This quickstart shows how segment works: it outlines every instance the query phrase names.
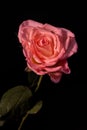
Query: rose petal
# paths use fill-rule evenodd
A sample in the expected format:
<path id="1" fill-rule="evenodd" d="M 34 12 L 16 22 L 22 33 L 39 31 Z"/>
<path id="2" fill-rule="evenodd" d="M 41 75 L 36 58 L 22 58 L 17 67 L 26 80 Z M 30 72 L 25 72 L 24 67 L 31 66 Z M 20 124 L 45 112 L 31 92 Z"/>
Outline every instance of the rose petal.
<path id="1" fill-rule="evenodd" d="M 62 73 L 58 72 L 54 72 L 56 73 L 49 73 L 49 75 L 51 79 L 54 83 L 58 83 L 60 80 L 62 76 Z"/>
<path id="2" fill-rule="evenodd" d="M 58 36 L 59 38 L 60 36 L 60 41 L 64 48 L 66 52 L 65 55 L 62 55 L 63 57 L 61 58 L 65 58 L 66 56 L 66 58 L 71 56 L 72 55 L 77 52 L 78 47 L 76 42 L 74 33 L 73 33 L 67 29 L 63 28 L 58 28 L 49 24 L 45 24 L 44 27 L 46 29 L 49 31 L 51 31 L 57 34 Z M 59 54 L 61 55 L 61 53 Z"/>
<path id="3" fill-rule="evenodd" d="M 27 40 L 28 42 L 28 37 L 30 37 L 31 39 L 32 35 L 31 37 L 32 31 L 32 26 L 33 28 L 36 27 L 43 27 L 43 24 L 40 23 L 33 20 L 25 20 L 27 21 L 23 21 L 19 27 L 18 37 L 20 42 L 21 42 L 21 43 L 25 41 L 23 40 Z M 29 36 L 29 34 L 30 34 L 30 35 Z"/>
<path id="4" fill-rule="evenodd" d="M 29 26 L 34 27 L 42 27 L 44 25 L 42 23 L 34 21 L 35 20 L 25 20 L 27 21 L 23 21 L 23 23 L 21 25 L 22 28 L 27 26 L 31 27 Z"/>
<path id="5" fill-rule="evenodd" d="M 70 72 L 70 69 L 68 65 L 68 62 L 66 60 L 63 66 L 62 64 L 62 68 L 61 71 L 67 74 L 70 74 L 71 70 Z"/>
<path id="6" fill-rule="evenodd" d="M 70 31 L 64 30 L 64 29 L 62 30 L 62 36 L 61 37 L 59 36 L 59 39 L 62 45 L 63 45 L 63 48 L 64 48 L 65 52 L 62 56 L 60 56 L 61 59 L 64 59 L 64 58 L 66 59 L 71 56 L 75 53 L 77 52 L 78 46 L 77 46 L 77 42 L 76 42 L 75 37 L 73 37 L 74 35 L 73 36 L 71 35 Z M 71 36 L 72 36 L 72 37 Z M 60 53 L 61 54 L 61 53 Z"/>
<path id="7" fill-rule="evenodd" d="M 54 72 L 59 72 L 57 71 L 63 72 L 67 74 L 71 73 L 70 72 L 70 69 L 69 69 L 67 61 L 65 60 L 66 61 L 62 61 L 58 63 L 53 66 L 50 67 L 48 66 L 49 67 L 45 66 L 45 70 L 49 73 Z"/>
<path id="8" fill-rule="evenodd" d="M 66 53 L 68 57 L 72 55 L 74 54 L 72 53 L 76 53 L 78 48 L 77 45 L 75 38 L 75 35 L 70 31 L 66 29 L 62 28 L 63 32 L 63 37 L 65 33 L 66 37 L 65 43 L 63 40 L 63 43 Z M 62 37 L 62 39 L 63 39 L 63 38 Z"/>
<path id="9" fill-rule="evenodd" d="M 65 57 L 69 57 L 75 53 L 76 53 L 78 48 L 75 38 L 67 38 L 65 45 L 66 52 Z"/>
<path id="10" fill-rule="evenodd" d="M 65 28 L 61 28 L 63 32 L 64 30 L 66 32 L 68 36 L 73 37 L 75 37 L 74 33 L 69 30 Z M 58 27 L 58 29 L 59 29 L 59 28 Z"/>
<path id="11" fill-rule="evenodd" d="M 53 32 L 58 35 L 62 36 L 62 30 L 61 29 L 56 27 L 49 24 L 44 24 L 44 29 L 48 30 L 49 31 Z"/>

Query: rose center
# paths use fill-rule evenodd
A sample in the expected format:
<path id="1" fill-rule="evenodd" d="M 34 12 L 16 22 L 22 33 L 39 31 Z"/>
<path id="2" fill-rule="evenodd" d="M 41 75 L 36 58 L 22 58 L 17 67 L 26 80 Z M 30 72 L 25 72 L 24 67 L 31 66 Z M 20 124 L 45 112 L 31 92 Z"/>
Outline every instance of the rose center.
<path id="1" fill-rule="evenodd" d="M 43 38 L 39 40 L 41 41 L 38 42 L 38 45 L 42 47 L 43 46 L 45 46 L 49 44 L 49 42 L 47 38 Z"/>

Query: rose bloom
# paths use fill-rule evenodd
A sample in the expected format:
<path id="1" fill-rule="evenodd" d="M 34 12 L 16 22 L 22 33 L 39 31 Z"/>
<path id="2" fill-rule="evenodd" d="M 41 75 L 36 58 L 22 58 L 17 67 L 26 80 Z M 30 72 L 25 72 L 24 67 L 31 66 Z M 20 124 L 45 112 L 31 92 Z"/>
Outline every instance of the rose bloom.
<path id="1" fill-rule="evenodd" d="M 63 73 L 68 74 L 70 73 L 70 69 L 68 65 L 67 58 L 71 56 L 75 53 L 77 52 L 77 44 L 75 39 L 75 35 L 70 31 L 64 28 L 55 27 L 49 24 L 44 24 L 31 20 L 27 20 L 20 24 L 18 34 L 19 41 L 22 45 L 23 47 L 23 51 L 24 55 L 26 58 L 28 68 L 36 73 L 36 74 L 41 75 L 48 74 L 53 82 L 58 83 L 60 80 Z"/>

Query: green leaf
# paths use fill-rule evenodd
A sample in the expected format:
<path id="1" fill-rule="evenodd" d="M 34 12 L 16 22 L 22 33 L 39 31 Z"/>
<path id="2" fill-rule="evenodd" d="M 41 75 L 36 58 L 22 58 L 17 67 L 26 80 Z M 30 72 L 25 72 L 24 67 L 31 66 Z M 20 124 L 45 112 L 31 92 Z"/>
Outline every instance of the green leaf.
<path id="1" fill-rule="evenodd" d="M 34 108 L 32 108 L 27 112 L 30 114 L 36 114 L 42 107 L 43 102 L 41 101 L 37 102 L 33 107 Z"/>
<path id="2" fill-rule="evenodd" d="M 0 104 L 0 118 L 5 115 L 13 109 L 15 109 L 19 106 L 21 105 L 22 107 L 24 103 L 27 99 L 28 101 L 32 95 L 32 94 L 31 90 L 27 87 L 23 86 L 17 86 L 13 88 L 12 88 L 6 92 L 4 94 L 1 99 Z"/>

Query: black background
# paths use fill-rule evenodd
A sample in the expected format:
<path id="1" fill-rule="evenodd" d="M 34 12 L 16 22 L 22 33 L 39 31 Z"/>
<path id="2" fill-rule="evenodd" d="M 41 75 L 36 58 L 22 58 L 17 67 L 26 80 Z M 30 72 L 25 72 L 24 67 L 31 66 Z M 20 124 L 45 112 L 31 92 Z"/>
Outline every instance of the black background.
<path id="1" fill-rule="evenodd" d="M 44 104 L 42 110 L 37 114 L 34 117 L 30 116 L 26 121 L 23 127 L 23 130 L 32 129 L 39 129 L 43 130 L 48 129 L 56 129 L 63 130 L 61 129 L 86 130 L 87 128 L 87 93 L 86 86 L 87 88 L 86 77 L 86 43 L 86 39 L 87 35 L 85 38 L 86 30 L 86 13 L 85 8 L 83 4 L 79 2 L 79 4 L 74 2 L 68 3 L 60 2 L 62 3 L 54 3 L 50 2 L 48 5 L 44 0 L 44 2 L 42 1 L 38 3 L 33 1 L 33 3 L 32 4 L 28 2 L 19 3 L 15 2 L 5 3 L 7 5 L 6 7 L 2 5 L 3 9 L 4 10 L 0 11 L 1 15 L 1 21 L 0 19 L 1 24 L 0 29 L 1 34 L 0 35 L 1 36 L 0 41 L 0 98 L 4 92 L 10 88 L 19 85 L 24 84 L 22 85 L 27 85 L 27 75 L 25 71 L 24 70 L 26 66 L 26 64 L 25 57 L 23 56 L 21 44 L 19 42 L 17 37 L 18 29 L 19 25 L 25 20 L 30 19 L 38 21 L 38 22 L 47 23 L 51 24 L 55 26 L 67 28 L 68 29 L 75 33 L 78 46 L 78 52 L 74 55 L 68 59 L 69 65 L 71 69 L 71 74 L 69 75 L 63 75 L 63 76 L 59 84 L 56 84 L 52 83 L 47 75 L 45 76 L 44 77 L 42 81 L 41 86 L 39 97 L 43 98 Z M 4 129 L 17 129 L 15 123 L 13 124 L 12 128 L 10 123 L 6 125 Z"/>

